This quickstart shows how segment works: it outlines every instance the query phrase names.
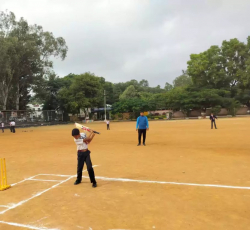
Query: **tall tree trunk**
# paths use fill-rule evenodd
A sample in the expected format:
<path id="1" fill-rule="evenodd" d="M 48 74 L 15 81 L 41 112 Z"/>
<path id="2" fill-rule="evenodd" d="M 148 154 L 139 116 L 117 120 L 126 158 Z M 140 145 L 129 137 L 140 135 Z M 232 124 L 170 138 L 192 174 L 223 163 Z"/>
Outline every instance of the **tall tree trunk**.
<path id="1" fill-rule="evenodd" d="M 16 110 L 19 110 L 19 106 L 20 96 L 20 91 L 19 93 L 20 89 L 19 82 L 17 84 L 17 89 L 16 102 Z"/>
<path id="2" fill-rule="evenodd" d="M 9 91 L 9 89 L 7 85 L 3 84 L 0 85 L 0 90 L 2 93 L 1 98 L 2 96 L 3 110 L 5 110 L 7 109 L 7 102 Z"/>

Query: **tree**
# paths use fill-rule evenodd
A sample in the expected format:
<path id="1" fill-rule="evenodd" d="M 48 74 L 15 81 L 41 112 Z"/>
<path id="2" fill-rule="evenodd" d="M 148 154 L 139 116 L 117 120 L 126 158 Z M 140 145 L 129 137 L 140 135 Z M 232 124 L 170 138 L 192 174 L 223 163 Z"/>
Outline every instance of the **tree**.
<path id="1" fill-rule="evenodd" d="M 83 109 L 92 108 L 96 106 L 100 103 L 100 98 L 102 98 L 102 86 L 100 80 L 100 78 L 90 73 L 86 73 L 74 77 L 74 78 L 70 87 L 68 88 L 64 87 L 59 91 L 59 95 L 60 107 L 64 110 L 69 111 L 75 114 L 79 113 L 80 109 Z"/>
<path id="2" fill-rule="evenodd" d="M 173 86 L 167 82 L 165 84 L 165 90 L 168 91 L 172 90 L 173 88 Z"/>
<path id="3" fill-rule="evenodd" d="M 127 87 L 125 91 L 121 94 L 119 98 L 120 100 L 132 98 L 138 97 L 139 95 L 134 86 L 132 85 L 131 85 Z"/>
<path id="4" fill-rule="evenodd" d="M 6 110 L 6 108 L 10 92 L 13 87 L 12 83 L 14 78 L 14 73 L 13 66 L 17 63 L 18 57 L 15 49 L 17 42 L 17 40 L 13 38 L 6 38 L 0 34 L 0 98 L 3 110 Z"/>
<path id="5" fill-rule="evenodd" d="M 146 88 L 149 87 L 149 84 L 147 80 L 143 79 L 139 82 L 139 84 L 142 88 Z"/>
<path id="6" fill-rule="evenodd" d="M 63 60 L 66 56 L 67 52 L 67 48 L 65 40 L 61 37 L 55 38 L 52 33 L 43 31 L 43 27 L 36 25 L 30 25 L 22 18 L 18 21 L 16 21 L 14 13 L 0 12 L 0 31 L 1 43 L 6 48 L 0 48 L 0 50 L 4 55 L 8 54 L 8 62 L 2 62 L 1 64 L 3 68 L 0 75 L 1 88 L 5 87 L 3 106 L 5 109 L 10 90 L 11 87 L 16 99 L 15 103 L 17 111 L 19 110 L 20 104 L 20 100 L 27 97 L 28 94 L 35 81 L 42 80 L 43 74 L 53 67 L 53 63 L 50 58 L 53 57 L 59 57 Z M 7 52 L 8 48 L 9 43 L 9 49 L 13 49 L 11 52 Z"/>
<path id="7" fill-rule="evenodd" d="M 182 87 L 187 86 L 192 84 L 192 80 L 190 76 L 184 71 L 183 70 L 183 74 L 176 78 L 175 79 L 173 82 L 173 86 L 176 87 Z"/>
<path id="8" fill-rule="evenodd" d="M 206 51 L 202 53 L 198 54 L 194 54 L 190 55 L 190 61 L 188 61 L 188 73 L 192 78 L 193 81 L 196 86 L 206 88 L 225 89 L 231 92 L 231 97 L 235 97 L 239 88 L 243 89 L 244 88 L 249 85 L 250 81 L 248 70 L 250 62 L 250 38 L 249 36 L 247 44 L 240 42 L 236 39 L 232 39 L 229 41 L 223 41 L 221 48 L 217 46 L 212 46 Z"/>

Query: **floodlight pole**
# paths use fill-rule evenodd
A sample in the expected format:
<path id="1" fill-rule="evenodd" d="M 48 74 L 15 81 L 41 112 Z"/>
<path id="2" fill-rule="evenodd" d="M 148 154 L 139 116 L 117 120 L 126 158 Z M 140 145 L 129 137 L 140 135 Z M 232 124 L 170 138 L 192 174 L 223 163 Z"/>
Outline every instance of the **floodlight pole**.
<path id="1" fill-rule="evenodd" d="M 104 113 L 105 111 L 104 117 L 105 122 L 106 120 L 106 91 L 104 89 Z"/>

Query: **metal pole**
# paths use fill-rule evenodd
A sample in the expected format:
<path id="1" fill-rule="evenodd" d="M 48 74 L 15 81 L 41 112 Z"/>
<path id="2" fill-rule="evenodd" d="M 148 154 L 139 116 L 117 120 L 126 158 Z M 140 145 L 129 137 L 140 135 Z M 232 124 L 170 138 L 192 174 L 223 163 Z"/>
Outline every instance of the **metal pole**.
<path id="1" fill-rule="evenodd" d="M 106 122 L 106 93 L 104 89 L 104 112 L 105 110 L 104 119 Z"/>

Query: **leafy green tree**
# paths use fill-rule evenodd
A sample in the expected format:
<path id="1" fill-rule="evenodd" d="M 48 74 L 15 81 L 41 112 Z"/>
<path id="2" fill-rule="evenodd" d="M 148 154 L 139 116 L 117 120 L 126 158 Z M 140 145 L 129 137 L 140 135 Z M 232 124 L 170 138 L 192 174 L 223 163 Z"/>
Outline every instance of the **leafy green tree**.
<path id="1" fill-rule="evenodd" d="M 149 87 L 149 84 L 147 80 L 143 79 L 139 82 L 140 87 L 145 88 Z"/>
<path id="2" fill-rule="evenodd" d="M 170 83 L 166 82 L 165 84 L 165 88 L 163 88 L 167 91 L 169 91 L 173 89 L 173 87 Z"/>
<path id="3" fill-rule="evenodd" d="M 183 74 L 176 78 L 175 79 L 173 82 L 173 87 L 184 87 L 192 84 L 192 80 L 190 76 L 184 71 L 183 70 Z M 166 86 L 165 87 L 166 89 Z"/>
<path id="4" fill-rule="evenodd" d="M 14 93 L 16 108 L 18 111 L 20 107 L 20 101 L 22 98 L 26 98 L 30 88 L 34 85 L 35 79 L 37 83 L 39 78 L 41 81 L 43 76 L 48 69 L 52 69 L 53 63 L 50 57 L 59 57 L 63 60 L 66 56 L 67 52 L 67 48 L 65 40 L 61 37 L 55 38 L 52 33 L 43 31 L 43 27 L 36 25 L 30 25 L 22 18 L 18 21 L 16 21 L 14 13 L 0 12 L 0 31 L 1 45 L 0 52 L 3 52 L 4 56 L 7 55 L 6 60 L 0 64 L 3 68 L 0 75 L 1 88 L 5 88 L 3 104 L 3 107 L 6 108 L 7 100 L 10 92 Z M 12 51 L 7 51 L 12 48 Z M 24 93 L 27 95 L 23 97 Z"/>
<path id="5" fill-rule="evenodd" d="M 69 111 L 75 114 L 79 113 L 80 109 L 84 109 L 96 107 L 100 103 L 100 99 L 102 96 L 102 86 L 100 80 L 100 78 L 90 73 L 86 73 L 74 77 L 74 78 L 70 87 L 68 88 L 64 87 L 59 91 L 59 95 L 60 107 L 64 110 Z"/>
<path id="6" fill-rule="evenodd" d="M 133 85 L 131 85 L 127 87 L 125 91 L 121 94 L 119 98 L 120 98 L 120 100 L 128 99 L 132 98 L 139 97 L 139 95 L 137 91 Z"/>

